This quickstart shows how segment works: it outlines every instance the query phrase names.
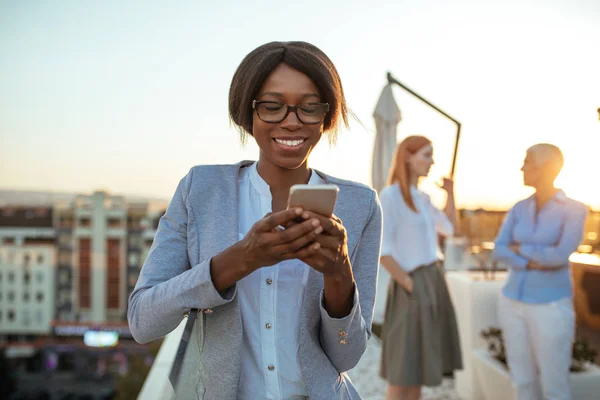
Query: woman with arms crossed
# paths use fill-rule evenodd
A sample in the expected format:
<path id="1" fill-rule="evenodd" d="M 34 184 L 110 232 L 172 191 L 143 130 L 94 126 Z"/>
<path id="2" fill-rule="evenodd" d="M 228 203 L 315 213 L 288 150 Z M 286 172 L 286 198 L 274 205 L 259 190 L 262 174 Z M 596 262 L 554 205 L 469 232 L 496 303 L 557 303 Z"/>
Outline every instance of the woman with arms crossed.
<path id="1" fill-rule="evenodd" d="M 499 316 L 506 348 L 507 359 L 513 383 L 517 387 L 518 400 L 566 400 L 571 399 L 569 380 L 569 374 L 575 330 L 575 318 L 572 300 L 572 288 L 569 264 L 569 257 L 577 248 L 582 239 L 587 212 L 585 205 L 567 197 L 564 192 L 553 185 L 563 165 L 563 155 L 558 147 L 548 144 L 538 144 L 528 149 L 522 169 L 524 185 L 535 188 L 535 194 L 517 203 L 507 214 L 496 240 L 494 257 L 508 265 L 510 272 L 499 299 Z"/>

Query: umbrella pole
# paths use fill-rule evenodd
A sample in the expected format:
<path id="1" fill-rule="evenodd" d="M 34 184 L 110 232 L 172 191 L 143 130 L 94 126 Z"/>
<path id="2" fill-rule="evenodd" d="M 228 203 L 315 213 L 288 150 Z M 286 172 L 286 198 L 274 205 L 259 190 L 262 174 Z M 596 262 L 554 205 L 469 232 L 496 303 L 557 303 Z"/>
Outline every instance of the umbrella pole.
<path id="1" fill-rule="evenodd" d="M 389 84 L 395 84 L 399 86 L 444 116 L 449 119 L 456 124 L 456 136 L 453 157 L 451 168 L 450 177 L 453 178 L 454 176 L 456 161 L 461 130 L 461 123 L 457 120 L 412 90 L 393 77 L 389 71 L 386 76 Z"/>
<path id="2" fill-rule="evenodd" d="M 455 143 L 453 154 L 453 158 L 451 168 L 450 176 L 453 180 L 454 176 L 455 168 L 457 156 L 459 142 L 461 130 L 461 126 L 460 122 L 456 121 L 453 121 L 457 124 L 457 129 Z"/>

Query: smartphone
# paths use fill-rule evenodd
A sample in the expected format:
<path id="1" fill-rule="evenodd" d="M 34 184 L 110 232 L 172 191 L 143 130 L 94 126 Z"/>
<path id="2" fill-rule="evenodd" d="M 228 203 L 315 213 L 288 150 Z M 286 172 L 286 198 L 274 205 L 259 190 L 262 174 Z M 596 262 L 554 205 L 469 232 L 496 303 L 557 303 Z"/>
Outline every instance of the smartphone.
<path id="1" fill-rule="evenodd" d="M 288 208 L 295 207 L 301 207 L 305 210 L 320 214 L 328 217 L 332 215 L 336 204 L 339 189 L 338 185 L 328 184 L 311 185 L 305 184 L 299 184 L 291 186 L 288 201 Z"/>

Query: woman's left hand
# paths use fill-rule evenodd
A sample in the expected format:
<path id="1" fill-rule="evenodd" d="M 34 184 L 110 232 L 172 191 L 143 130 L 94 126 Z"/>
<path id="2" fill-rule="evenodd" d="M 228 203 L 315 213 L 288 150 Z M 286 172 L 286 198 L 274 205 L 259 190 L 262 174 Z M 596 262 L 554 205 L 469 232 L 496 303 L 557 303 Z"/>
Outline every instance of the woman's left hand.
<path id="1" fill-rule="evenodd" d="M 450 194 L 454 192 L 454 183 L 452 179 L 444 177 L 441 182 L 441 183 L 438 184 L 438 186 Z"/>
<path id="2" fill-rule="evenodd" d="M 334 215 L 328 217 L 307 211 L 302 214 L 303 219 L 317 218 L 320 222 L 323 230 L 314 240 L 310 245 L 314 251 L 312 254 L 301 260 L 327 277 L 346 273 L 351 269 L 347 245 L 347 234 L 341 220 Z"/>

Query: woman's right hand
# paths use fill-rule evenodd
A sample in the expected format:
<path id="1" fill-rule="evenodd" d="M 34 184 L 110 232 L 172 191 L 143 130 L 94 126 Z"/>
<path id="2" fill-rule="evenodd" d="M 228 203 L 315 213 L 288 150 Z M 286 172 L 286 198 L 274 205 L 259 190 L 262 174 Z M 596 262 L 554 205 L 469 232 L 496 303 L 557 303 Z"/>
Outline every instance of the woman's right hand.
<path id="1" fill-rule="evenodd" d="M 318 219 L 314 218 L 296 224 L 292 224 L 304 211 L 300 208 L 295 208 L 268 214 L 260 220 L 255 223 L 239 244 L 243 253 L 243 258 L 247 266 L 252 270 L 276 264 L 284 260 L 307 257 L 316 251 L 313 246 L 308 246 L 323 229 Z M 288 227 L 283 230 L 283 226 Z"/>

